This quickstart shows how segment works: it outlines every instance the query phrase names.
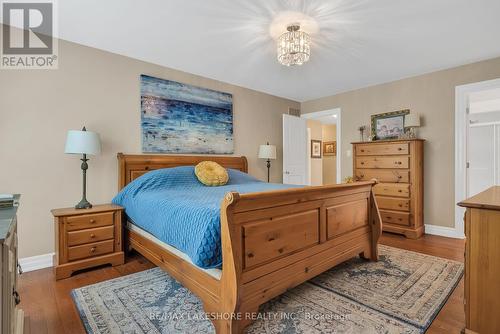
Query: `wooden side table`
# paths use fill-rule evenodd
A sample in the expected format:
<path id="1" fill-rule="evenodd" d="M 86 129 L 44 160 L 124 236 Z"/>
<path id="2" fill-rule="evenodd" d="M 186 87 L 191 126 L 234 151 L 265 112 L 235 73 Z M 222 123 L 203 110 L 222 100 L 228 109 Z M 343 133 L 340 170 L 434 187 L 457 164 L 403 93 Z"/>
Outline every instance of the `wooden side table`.
<path id="1" fill-rule="evenodd" d="M 56 242 L 55 249 L 54 267 L 56 280 L 69 277 L 76 271 L 105 264 L 119 265 L 124 263 L 122 220 L 123 207 L 112 204 L 95 205 L 89 209 L 77 209 L 73 208 L 55 209 L 51 211 L 55 221 L 55 238 Z"/>

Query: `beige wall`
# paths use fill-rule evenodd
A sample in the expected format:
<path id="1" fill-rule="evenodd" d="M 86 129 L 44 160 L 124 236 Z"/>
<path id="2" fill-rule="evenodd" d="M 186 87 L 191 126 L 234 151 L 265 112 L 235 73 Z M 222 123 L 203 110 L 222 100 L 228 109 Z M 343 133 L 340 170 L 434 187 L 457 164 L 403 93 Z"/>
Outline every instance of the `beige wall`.
<path id="1" fill-rule="evenodd" d="M 278 147 L 278 159 L 274 161 L 271 170 L 271 179 L 277 183 L 282 181 L 282 114 L 287 112 L 287 107 L 300 108 L 299 103 L 201 77 L 64 41 L 59 42 L 59 70 L 30 70 L 14 71 L 0 70 L 0 155 L 1 159 L 0 182 L 0 193 L 22 193 L 22 198 L 19 216 L 20 258 L 48 253 L 54 251 L 54 238 L 53 225 L 50 208 L 74 206 L 81 197 L 81 174 L 79 157 L 63 154 L 66 132 L 70 129 L 80 129 L 82 125 L 101 134 L 104 149 L 100 156 L 90 158 L 88 176 L 88 199 L 94 203 L 108 203 L 117 191 L 117 152 L 141 153 L 139 75 L 145 74 L 226 92 L 233 94 L 235 149 L 236 155 L 246 155 L 249 161 L 249 173 L 266 180 L 266 163 L 257 159 L 258 146 L 268 141 Z"/>
<path id="2" fill-rule="evenodd" d="M 323 181 L 323 185 L 336 184 L 336 156 L 330 155 L 324 155 L 323 151 L 322 165 Z M 336 125 L 330 124 L 322 124 L 322 142 L 332 141 L 336 141 Z"/>
<path id="3" fill-rule="evenodd" d="M 310 152 L 311 142 L 308 143 L 309 149 L 309 154 L 308 158 L 310 163 L 310 180 L 312 186 L 322 185 L 323 183 L 322 159 L 318 158 L 311 158 Z M 319 121 L 311 120 L 307 120 L 307 126 L 310 130 L 311 140 L 322 140 L 322 125 Z"/>
<path id="4" fill-rule="evenodd" d="M 350 142 L 358 140 L 359 135 L 356 129 L 361 125 L 368 125 L 370 121 L 370 115 L 385 112 L 409 108 L 412 112 L 421 113 L 423 127 L 419 129 L 419 137 L 426 139 L 424 168 L 425 178 L 425 206 L 424 223 L 451 227 L 454 226 L 454 210 L 455 206 L 454 195 L 454 115 L 455 87 L 459 85 L 492 79 L 500 77 L 500 57 L 490 60 L 379 85 L 301 103 L 301 112 L 306 113 L 340 107 L 342 114 L 342 149 L 339 148 L 338 154 L 342 154 L 342 177 L 352 175 L 352 157 L 346 156 L 346 151 L 351 149 Z"/>

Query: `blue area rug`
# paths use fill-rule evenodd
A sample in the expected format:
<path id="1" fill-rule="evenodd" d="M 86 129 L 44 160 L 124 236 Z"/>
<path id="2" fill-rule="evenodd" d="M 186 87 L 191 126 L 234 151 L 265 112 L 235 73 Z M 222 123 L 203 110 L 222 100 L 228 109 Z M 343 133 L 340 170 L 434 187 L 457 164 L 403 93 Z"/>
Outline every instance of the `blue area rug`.
<path id="1" fill-rule="evenodd" d="M 463 263 L 380 245 L 380 262 L 369 262 L 356 258 L 346 262 L 262 305 L 255 322 L 247 328 L 247 333 L 384 333 L 388 334 L 403 333 L 411 334 L 424 333 L 438 313 L 459 281 L 463 273 Z M 215 333 L 214 328 L 204 313 L 201 302 L 198 298 L 158 267 L 145 271 L 73 290 L 72 294 L 87 332 L 92 334 L 115 333 Z"/>

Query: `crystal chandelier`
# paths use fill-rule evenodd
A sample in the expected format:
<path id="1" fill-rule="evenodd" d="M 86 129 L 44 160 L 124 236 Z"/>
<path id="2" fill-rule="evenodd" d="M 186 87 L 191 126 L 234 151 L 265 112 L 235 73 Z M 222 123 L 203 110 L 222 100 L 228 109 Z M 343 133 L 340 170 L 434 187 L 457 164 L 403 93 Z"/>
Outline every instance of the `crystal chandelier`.
<path id="1" fill-rule="evenodd" d="M 277 58 L 280 63 L 287 66 L 296 65 L 301 65 L 309 60 L 310 54 L 310 36 L 306 33 L 300 30 L 300 24 L 292 24 L 287 27 L 288 32 L 284 33 L 278 38 L 277 51 Z"/>

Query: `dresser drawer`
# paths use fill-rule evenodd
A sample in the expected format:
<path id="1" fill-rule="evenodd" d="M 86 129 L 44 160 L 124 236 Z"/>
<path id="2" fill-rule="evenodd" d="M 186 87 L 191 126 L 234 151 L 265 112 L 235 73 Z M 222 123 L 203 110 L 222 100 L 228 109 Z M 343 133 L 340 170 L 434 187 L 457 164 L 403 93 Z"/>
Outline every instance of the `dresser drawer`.
<path id="1" fill-rule="evenodd" d="M 401 212 L 388 211 L 380 210 L 380 214 L 383 223 L 393 224 L 398 225 L 406 226 L 410 226 L 410 215 L 409 213 Z"/>
<path id="2" fill-rule="evenodd" d="M 380 210 L 386 209 L 390 210 L 409 211 L 410 207 L 410 200 L 408 199 L 394 198 L 377 196 L 376 199 L 378 206 Z"/>
<path id="3" fill-rule="evenodd" d="M 114 241 L 112 240 L 105 241 L 78 246 L 70 247 L 68 249 L 68 258 L 70 262 L 76 260 L 95 256 L 109 253 L 113 253 Z"/>
<path id="4" fill-rule="evenodd" d="M 360 169 L 355 171 L 355 176 L 357 181 L 368 181 L 372 179 L 377 179 L 377 181 L 382 182 L 407 183 L 409 182 L 410 171 L 406 170 L 392 170 L 370 169 Z"/>
<path id="5" fill-rule="evenodd" d="M 375 195 L 382 195 L 387 196 L 402 197 L 409 198 L 410 196 L 410 186 L 409 184 L 399 183 L 379 183 L 374 186 L 373 189 Z"/>
<path id="6" fill-rule="evenodd" d="M 67 231 L 79 230 L 104 226 L 113 225 L 114 212 L 104 212 L 106 213 L 87 214 L 75 216 L 68 217 L 66 218 L 67 224 Z"/>
<path id="7" fill-rule="evenodd" d="M 95 228 L 68 232 L 67 237 L 68 242 L 68 246 L 72 246 L 84 244 L 92 242 L 95 242 L 104 240 L 113 239 L 114 235 L 114 226 L 109 226 Z"/>
<path id="8" fill-rule="evenodd" d="M 409 154 L 409 143 L 388 143 L 384 144 L 374 144 L 356 145 L 356 155 L 360 156 L 375 155 L 396 155 Z"/>
<path id="9" fill-rule="evenodd" d="M 396 169 L 403 168 L 409 168 L 409 156 L 381 157 L 378 156 L 374 157 L 358 157 L 356 160 L 356 167 L 359 168 L 398 168 Z"/>

